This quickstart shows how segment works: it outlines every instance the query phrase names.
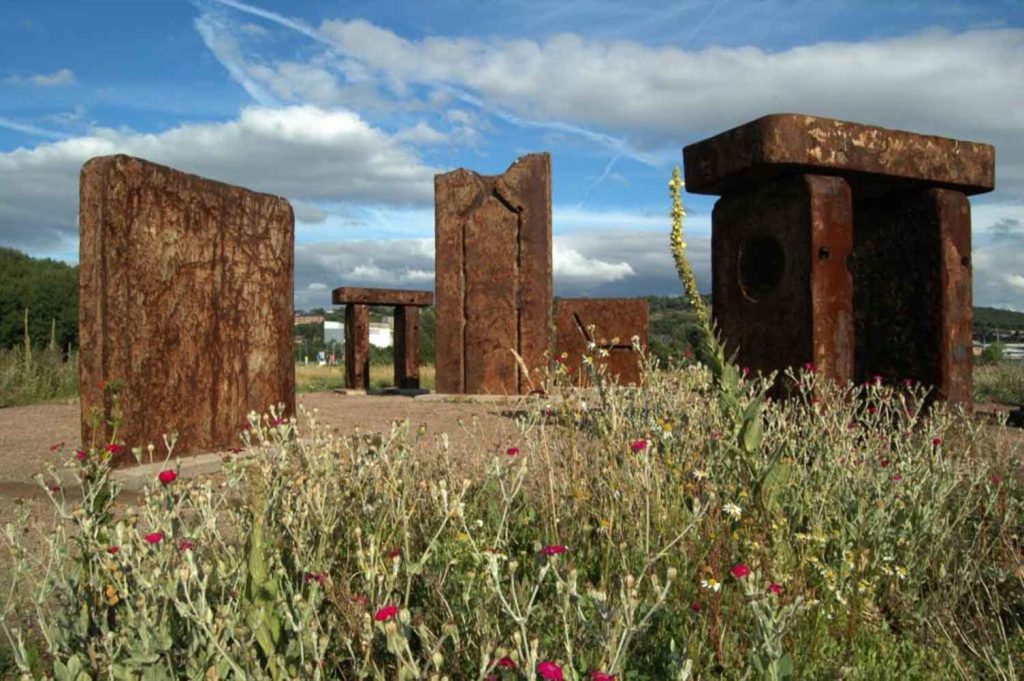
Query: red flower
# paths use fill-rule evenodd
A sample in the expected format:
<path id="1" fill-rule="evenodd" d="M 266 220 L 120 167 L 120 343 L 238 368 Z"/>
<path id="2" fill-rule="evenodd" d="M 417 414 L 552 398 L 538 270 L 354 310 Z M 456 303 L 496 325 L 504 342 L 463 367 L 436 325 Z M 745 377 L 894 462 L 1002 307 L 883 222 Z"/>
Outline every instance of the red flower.
<path id="1" fill-rule="evenodd" d="M 776 595 L 781 595 L 783 588 L 778 583 L 772 582 L 768 585 L 768 590 L 772 593 Z"/>
<path id="2" fill-rule="evenodd" d="M 942 445 L 943 441 L 941 437 L 934 437 L 932 441 L 932 445 L 937 447 Z"/>
<path id="3" fill-rule="evenodd" d="M 65 443 L 61 442 L 62 443 L 56 443 L 51 445 L 49 449 L 51 453 L 54 453 L 59 450 L 63 448 Z"/>
<path id="4" fill-rule="evenodd" d="M 87 454 L 83 449 L 78 449 L 75 453 L 76 458 L 79 462 L 83 462 L 87 459 Z"/>
<path id="5" fill-rule="evenodd" d="M 187 551 L 191 550 L 195 548 L 195 542 L 186 539 L 179 542 L 179 550 L 183 551 Z"/>
<path id="6" fill-rule="evenodd" d="M 48 488 L 51 492 L 55 493 L 60 492 L 62 486 L 55 484 L 54 485 L 50 485 Z"/>
<path id="7" fill-rule="evenodd" d="M 902 480 L 902 475 L 897 473 L 892 477 L 893 481 L 897 481 L 897 482 Z"/>
<path id="8" fill-rule="evenodd" d="M 750 371 L 749 367 L 745 366 L 741 368 L 741 373 L 742 377 L 746 378 L 749 375 Z"/>
<path id="9" fill-rule="evenodd" d="M 506 453 L 506 454 L 511 457 L 512 457 L 516 456 L 520 454 L 520 452 L 519 448 L 515 447 L 511 447 L 507 448 Z"/>
<path id="10" fill-rule="evenodd" d="M 174 482 L 178 476 L 177 472 L 170 469 L 161 471 L 158 475 L 158 478 L 161 483 L 165 485 L 168 485 Z"/>
<path id="11" fill-rule="evenodd" d="M 549 556 L 561 554 L 565 553 L 568 549 L 563 545 L 549 545 L 544 547 L 540 550 L 540 554 L 545 556 Z"/>
<path id="12" fill-rule="evenodd" d="M 712 431 L 710 434 L 710 438 L 715 441 L 719 440 L 721 437 L 721 433 L 718 431 Z"/>
<path id="13" fill-rule="evenodd" d="M 507 669 L 511 670 L 516 668 L 516 664 L 510 657 L 506 656 L 498 660 L 494 665 L 498 668 Z"/>
<path id="14" fill-rule="evenodd" d="M 866 408 L 869 415 L 874 415 L 877 413 L 877 407 L 873 405 L 871 405 Z"/>
<path id="15" fill-rule="evenodd" d="M 309 583 L 311 582 L 315 582 L 320 585 L 324 584 L 326 580 L 326 573 L 314 573 L 310 572 L 305 574 L 304 577 L 305 582 Z"/>
<path id="16" fill-rule="evenodd" d="M 163 540 L 164 536 L 163 532 L 158 531 L 146 535 L 144 538 L 147 543 L 152 544 L 158 544 Z"/>
<path id="17" fill-rule="evenodd" d="M 695 601 L 691 603 L 690 608 L 694 613 L 699 613 L 701 610 L 701 604 L 699 601 Z"/>
<path id="18" fill-rule="evenodd" d="M 388 605 L 378 609 L 374 616 L 374 619 L 379 622 L 385 622 L 395 617 L 399 611 L 396 605 Z"/>
<path id="19" fill-rule="evenodd" d="M 616 675 L 610 674 L 604 672 L 598 671 L 591 671 L 590 674 L 591 681 L 616 681 Z"/>
<path id="20" fill-rule="evenodd" d="M 737 579 L 742 579 L 749 575 L 751 572 L 750 568 L 746 564 L 740 563 L 733 566 L 730 570 L 731 574 Z"/>
<path id="21" fill-rule="evenodd" d="M 996 474 L 992 476 L 991 481 L 993 484 L 997 485 L 1001 484 L 1002 480 L 1001 476 L 998 474 Z"/>
<path id="22" fill-rule="evenodd" d="M 235 447 L 234 447 L 229 450 L 231 453 L 238 454 L 243 452 L 244 450 L 243 448 Z"/>
<path id="23" fill-rule="evenodd" d="M 388 559 L 393 559 L 397 558 L 401 556 L 402 552 L 400 548 L 393 548 L 387 555 Z"/>
<path id="24" fill-rule="evenodd" d="M 120 547 L 116 545 L 112 545 L 107 548 L 107 553 L 111 555 L 115 555 L 120 551 Z"/>
<path id="25" fill-rule="evenodd" d="M 564 677 L 562 669 L 556 664 L 554 662 L 546 661 L 538 662 L 537 671 L 541 678 L 547 681 L 564 681 Z"/>
<path id="26" fill-rule="evenodd" d="M 280 418 L 275 418 L 272 423 L 276 426 L 282 425 L 285 421 L 286 420 L 282 417 L 278 417 Z"/>
<path id="27" fill-rule="evenodd" d="M 633 452 L 639 452 L 643 451 L 647 448 L 648 444 L 645 439 L 637 439 L 631 443 L 630 447 Z"/>
<path id="28" fill-rule="evenodd" d="M 106 451 L 115 456 L 120 454 L 124 451 L 124 447 L 122 445 L 111 443 L 106 446 L 105 449 Z"/>
<path id="29" fill-rule="evenodd" d="M 890 462 L 888 459 L 884 459 L 880 461 L 880 465 L 883 469 L 889 466 Z"/>
<path id="30" fill-rule="evenodd" d="M 553 416 L 555 412 L 552 408 L 548 407 L 549 408 L 545 408 L 544 412 L 545 416 L 549 417 Z"/>
<path id="31" fill-rule="evenodd" d="M 803 364 L 804 371 L 812 374 L 816 372 L 816 366 L 814 362 L 807 362 Z"/>

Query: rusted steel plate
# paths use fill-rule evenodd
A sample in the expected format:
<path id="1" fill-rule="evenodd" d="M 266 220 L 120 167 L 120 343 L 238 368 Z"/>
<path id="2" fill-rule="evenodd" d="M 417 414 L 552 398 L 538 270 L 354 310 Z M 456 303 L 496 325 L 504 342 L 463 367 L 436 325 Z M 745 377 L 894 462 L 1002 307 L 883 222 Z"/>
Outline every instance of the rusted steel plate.
<path id="1" fill-rule="evenodd" d="M 102 425 L 110 420 L 115 391 L 123 418 L 116 436 L 130 447 L 157 444 L 156 457 L 163 460 L 162 436 L 177 431 L 176 455 L 236 447 L 248 413 L 282 402 L 290 415 L 296 409 L 292 335 L 294 230 L 293 211 L 286 200 L 195 176 L 135 158 L 119 155 L 91 159 L 82 167 L 80 206 L 80 383 L 83 443 L 104 445 L 112 435 L 108 426 L 93 429 L 94 415 Z M 135 463 L 128 453 L 114 460 L 115 466 Z"/>
<path id="2" fill-rule="evenodd" d="M 345 353 L 346 387 L 350 389 L 358 389 L 365 390 L 369 389 L 370 374 L 369 369 L 370 351 L 369 336 L 369 305 L 352 303 L 346 306 L 345 315 Z"/>
<path id="3" fill-rule="evenodd" d="M 341 287 L 333 290 L 332 295 L 332 302 L 336 305 L 352 303 L 385 306 L 414 306 L 425 307 L 433 304 L 434 296 L 432 292 L 428 291 L 378 288 Z"/>
<path id="4" fill-rule="evenodd" d="M 512 352 L 516 351 L 534 375 L 551 349 L 552 254 L 551 225 L 550 155 L 531 154 L 517 160 L 503 175 L 485 177 L 463 169 L 435 177 L 435 225 L 436 233 L 435 292 L 437 321 L 436 358 L 438 392 L 459 393 L 514 393 L 527 391 L 537 376 L 523 376 Z"/>
<path id="5" fill-rule="evenodd" d="M 873 191 L 879 187 L 890 189 L 895 185 L 944 187 L 970 195 L 991 191 L 994 187 L 995 150 L 991 145 L 927 135 L 799 114 L 776 114 L 763 117 L 683 148 L 687 191 L 703 194 L 722 194 L 736 188 L 757 185 L 777 176 L 798 173 L 844 176 L 853 186 L 856 193 Z"/>
<path id="6" fill-rule="evenodd" d="M 911 379 L 937 388 L 936 397 L 969 406 L 972 400 L 971 381 L 973 356 L 971 350 L 972 319 L 969 204 L 964 194 L 940 189 L 929 189 L 862 200 L 855 204 L 855 256 L 853 260 L 856 321 L 856 380 L 865 381 L 879 377 L 891 383 Z"/>
<path id="7" fill-rule="evenodd" d="M 517 236 L 518 215 L 495 197 L 486 198 L 468 217 L 465 224 L 465 256 L 467 265 L 465 275 L 466 326 L 465 335 L 465 393 L 514 394 L 519 392 L 517 363 L 512 351 L 517 348 L 518 322 L 516 303 L 519 284 L 517 273 Z"/>
<path id="8" fill-rule="evenodd" d="M 852 247 L 852 207 L 850 190 L 844 179 L 829 177 L 802 175 L 778 179 L 751 190 L 728 193 L 715 204 L 712 220 L 713 285 L 714 315 L 728 352 L 738 351 L 737 361 L 743 366 L 766 372 L 814 362 L 825 375 L 843 382 L 853 377 L 853 283 L 845 264 Z"/>
<path id="9" fill-rule="evenodd" d="M 645 299 L 587 299 L 578 298 L 574 299 L 559 299 L 556 330 L 556 351 L 560 359 L 571 369 L 576 382 L 581 385 L 587 385 L 586 373 L 582 368 L 582 359 L 589 342 L 596 344 L 590 355 L 599 355 L 601 350 L 608 352 L 606 357 L 597 359 L 597 363 L 607 365 L 607 376 L 616 378 L 620 385 L 639 385 L 641 378 L 640 356 L 632 349 L 632 337 L 637 336 L 643 349 L 648 346 L 649 306 Z"/>
<path id="10" fill-rule="evenodd" d="M 395 385 L 400 388 L 419 388 L 419 365 L 420 361 L 419 338 L 419 308 L 414 306 L 397 306 L 395 310 L 394 378 Z"/>

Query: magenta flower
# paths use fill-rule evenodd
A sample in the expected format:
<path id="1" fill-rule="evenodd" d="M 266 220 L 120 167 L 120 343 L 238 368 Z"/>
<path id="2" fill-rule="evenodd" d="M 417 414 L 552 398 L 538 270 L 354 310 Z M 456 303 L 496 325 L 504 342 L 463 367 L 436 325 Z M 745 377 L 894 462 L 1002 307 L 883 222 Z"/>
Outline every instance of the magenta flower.
<path id="1" fill-rule="evenodd" d="M 120 551 L 120 547 L 116 545 L 112 545 L 107 548 L 107 553 L 111 555 L 115 555 Z"/>
<path id="2" fill-rule="evenodd" d="M 164 536 L 163 532 L 158 531 L 145 535 L 144 539 L 147 543 L 152 544 L 158 544 L 163 540 Z"/>
<path id="3" fill-rule="evenodd" d="M 544 547 L 540 550 L 540 554 L 546 556 L 550 556 L 562 554 L 567 551 L 567 547 L 563 545 L 549 545 Z"/>
<path id="4" fill-rule="evenodd" d="M 76 458 L 79 462 L 83 462 L 87 459 L 87 454 L 83 449 L 78 449 L 75 453 Z"/>
<path id="5" fill-rule="evenodd" d="M 306 583 L 315 582 L 319 585 L 323 585 L 326 580 L 326 573 L 317 573 L 309 572 L 304 575 L 304 579 Z"/>
<path id="6" fill-rule="evenodd" d="M 943 443 L 943 439 L 940 437 L 934 437 L 932 441 L 932 445 L 936 447 L 941 446 Z"/>
<path id="7" fill-rule="evenodd" d="M 768 590 L 772 593 L 776 595 L 781 595 L 783 588 L 778 583 L 772 582 L 768 585 Z"/>
<path id="8" fill-rule="evenodd" d="M 106 451 L 115 456 L 120 454 L 125 450 L 124 446 L 115 443 L 111 443 L 105 447 Z"/>
<path id="9" fill-rule="evenodd" d="M 519 448 L 515 447 L 509 447 L 506 451 L 507 456 L 513 457 L 518 456 L 520 452 Z"/>
<path id="10" fill-rule="evenodd" d="M 591 671 L 590 674 L 591 681 L 616 681 L 616 675 L 605 673 L 607 672 L 595 671 Z"/>
<path id="11" fill-rule="evenodd" d="M 700 613 L 702 607 L 700 602 L 699 601 L 695 601 L 691 603 L 690 608 L 694 613 Z"/>
<path id="12" fill-rule="evenodd" d="M 158 480 L 164 485 L 168 485 L 174 482 L 178 476 L 177 472 L 174 470 L 169 469 L 161 471 L 158 475 Z"/>
<path id="13" fill-rule="evenodd" d="M 731 574 L 737 579 L 742 579 L 748 576 L 751 572 L 750 568 L 746 564 L 740 563 L 733 566 L 730 570 Z"/>
<path id="14" fill-rule="evenodd" d="M 179 550 L 184 551 L 189 551 L 195 548 L 196 544 L 190 540 L 184 539 L 179 542 Z"/>
<path id="15" fill-rule="evenodd" d="M 516 668 L 516 664 L 510 657 L 506 656 L 498 660 L 494 665 L 498 668 L 511 670 Z"/>
<path id="16" fill-rule="evenodd" d="M 648 444 L 645 439 L 637 439 L 632 442 L 630 446 L 633 452 L 639 452 L 643 451 L 647 448 Z"/>
<path id="17" fill-rule="evenodd" d="M 388 605 L 378 609 L 374 616 L 374 619 L 379 622 L 385 622 L 395 617 L 398 612 L 398 607 L 395 605 Z"/>
<path id="18" fill-rule="evenodd" d="M 814 362 L 806 362 L 803 366 L 805 372 L 810 373 L 815 373 L 817 369 Z"/>
<path id="19" fill-rule="evenodd" d="M 556 663 L 548 661 L 540 661 L 537 666 L 537 672 L 541 678 L 547 681 L 564 681 L 564 675 L 562 670 Z"/>

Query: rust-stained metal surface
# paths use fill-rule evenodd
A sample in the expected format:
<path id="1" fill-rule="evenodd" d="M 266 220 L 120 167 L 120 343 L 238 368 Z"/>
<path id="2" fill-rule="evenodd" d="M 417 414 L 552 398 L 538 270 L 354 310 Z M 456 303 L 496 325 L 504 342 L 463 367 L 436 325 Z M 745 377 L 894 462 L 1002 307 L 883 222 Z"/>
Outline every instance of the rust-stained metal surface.
<path id="1" fill-rule="evenodd" d="M 757 186 L 773 177 L 791 174 L 812 173 L 844 176 L 853 186 L 855 194 L 891 191 L 895 187 L 940 187 L 956 190 L 969 195 L 991 191 L 994 187 L 995 150 L 991 145 L 927 135 L 799 114 L 772 114 L 688 146 L 684 150 L 686 189 L 694 193 L 719 195 L 741 187 Z"/>
<path id="2" fill-rule="evenodd" d="M 332 302 L 336 305 L 355 303 L 382 306 L 413 306 L 424 307 L 433 305 L 434 296 L 432 292 L 428 291 L 376 288 L 340 287 L 333 290 L 332 295 Z"/>
<path id="3" fill-rule="evenodd" d="M 409 305 L 395 307 L 394 382 L 397 387 L 405 389 L 416 389 L 420 387 L 419 378 L 420 351 L 419 346 L 419 307 Z"/>
<path id="4" fill-rule="evenodd" d="M 537 383 L 538 372 L 551 348 L 552 266 L 551 196 L 550 155 L 532 153 L 517 160 L 503 175 L 485 176 L 463 169 L 435 176 L 435 306 L 437 322 L 436 349 L 437 391 L 443 393 L 469 393 L 512 394 L 526 392 Z M 512 350 L 520 355 L 532 375 L 524 376 Z"/>
<path id="5" fill-rule="evenodd" d="M 434 293 L 427 291 L 376 288 L 338 287 L 332 293 L 333 304 L 346 304 L 346 388 L 367 390 L 369 386 L 369 305 L 394 306 L 394 381 L 396 386 L 402 388 L 419 388 L 419 308 L 433 305 Z M 352 325 L 348 322 L 350 315 L 353 320 Z"/>
<path id="6" fill-rule="evenodd" d="M 739 348 L 739 361 L 753 368 L 771 371 L 813 360 L 826 375 L 838 379 L 899 381 L 911 379 L 936 388 L 935 397 L 971 408 L 972 322 L 970 211 L 967 195 L 994 189 L 994 149 L 987 145 L 793 114 L 765 117 L 685 148 L 687 189 L 699 193 L 722 193 L 712 218 L 714 311 L 726 343 Z"/>
<path id="7" fill-rule="evenodd" d="M 293 211 L 287 200 L 202 178 L 135 158 L 119 155 L 91 159 L 82 167 L 80 189 L 80 387 L 83 443 L 103 445 L 112 437 L 109 426 L 115 391 L 122 418 L 116 437 L 130 447 L 156 444 L 155 456 L 164 459 L 163 434 L 177 431 L 176 455 L 235 447 L 248 414 L 282 402 L 290 415 L 295 410 L 295 382 L 292 346 L 294 227 Z M 131 465 L 135 458 L 127 453 L 115 458 L 114 465 Z M 102 425 L 94 433 L 94 414 Z"/>
<path id="8" fill-rule="evenodd" d="M 908 378 L 936 387 L 936 397 L 969 407 L 972 403 L 972 316 L 969 202 L 964 194 L 938 188 L 900 193 L 855 203 L 855 257 L 853 261 L 856 320 L 856 380 L 866 381 L 880 375 L 886 382 L 899 382 Z"/>
<path id="9" fill-rule="evenodd" d="M 852 211 L 850 187 L 840 178 L 811 175 L 798 175 L 775 180 L 755 189 L 727 194 L 716 203 L 713 213 L 712 256 L 714 315 L 729 352 L 739 350 L 738 361 L 753 370 L 767 371 L 814 362 L 826 376 L 843 381 L 852 378 L 854 350 L 852 280 L 845 261 L 852 248 Z"/>
<path id="10" fill-rule="evenodd" d="M 369 389 L 369 373 L 370 355 L 369 332 L 369 306 L 364 304 L 351 303 L 346 306 L 345 313 L 345 361 L 346 375 L 345 384 L 347 388 L 365 390 Z"/>
<path id="11" fill-rule="evenodd" d="M 649 305 L 645 299 L 559 299 L 557 304 L 556 347 L 557 355 L 571 371 L 575 382 L 582 387 L 588 384 L 587 372 L 582 369 L 582 359 L 589 343 L 595 343 L 590 355 L 600 355 L 600 350 L 607 351 L 607 357 L 597 357 L 596 362 L 607 366 L 607 375 L 614 378 L 621 385 L 639 385 L 641 381 L 640 355 L 632 348 L 632 337 L 638 337 L 642 349 L 646 350 L 648 343 L 649 317 Z"/>

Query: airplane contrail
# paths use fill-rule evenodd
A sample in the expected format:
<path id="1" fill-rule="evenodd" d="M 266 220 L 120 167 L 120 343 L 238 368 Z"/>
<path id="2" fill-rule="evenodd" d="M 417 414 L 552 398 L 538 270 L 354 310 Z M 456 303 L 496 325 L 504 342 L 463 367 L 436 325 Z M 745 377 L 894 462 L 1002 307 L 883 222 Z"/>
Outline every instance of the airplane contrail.
<path id="1" fill-rule="evenodd" d="M 44 129 L 34 126 L 20 123 L 5 117 L 0 117 L 0 127 L 6 128 L 27 134 L 59 140 L 67 139 L 70 135 L 63 133 Z"/>
<path id="2" fill-rule="evenodd" d="M 323 37 L 313 28 L 303 22 L 289 18 L 277 13 L 235 0 L 212 0 L 220 4 L 267 20 L 296 31 L 312 39 L 325 44 L 332 45 L 331 41 Z"/>

